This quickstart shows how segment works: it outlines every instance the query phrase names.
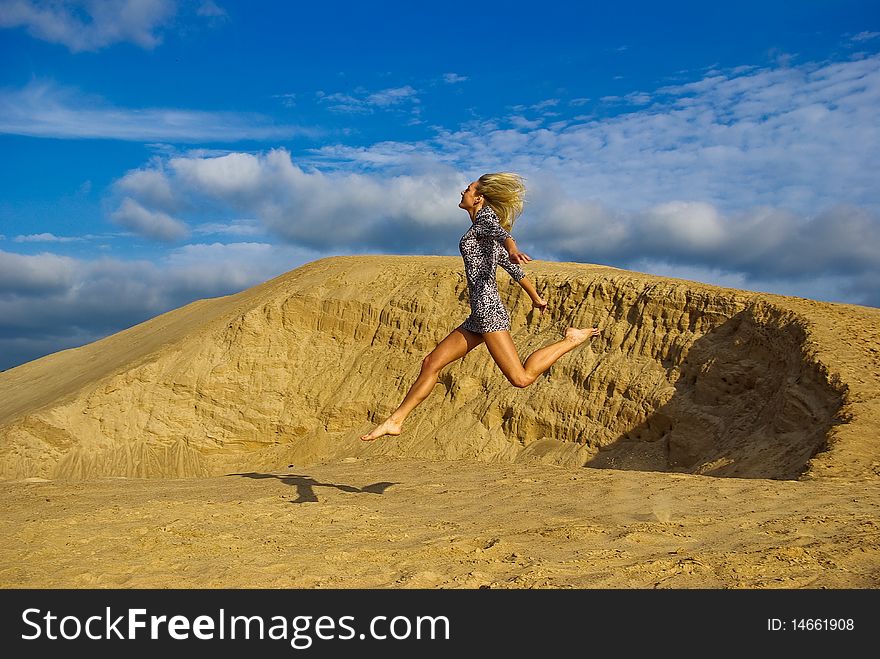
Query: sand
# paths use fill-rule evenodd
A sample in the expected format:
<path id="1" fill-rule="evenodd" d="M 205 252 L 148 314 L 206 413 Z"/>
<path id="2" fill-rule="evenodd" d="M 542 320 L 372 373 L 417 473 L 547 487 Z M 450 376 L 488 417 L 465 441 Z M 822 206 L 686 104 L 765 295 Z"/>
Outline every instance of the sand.
<path id="1" fill-rule="evenodd" d="M 1 484 L 5 533 L 0 541 L 0 585 L 6 588 L 603 588 L 876 588 L 880 583 L 880 486 L 875 482 L 776 481 L 534 465 L 376 458 L 337 461 L 304 468 L 195 479 L 99 479 L 75 483 L 25 482 Z"/>
<path id="2" fill-rule="evenodd" d="M 289 588 L 876 588 L 880 583 L 880 310 L 724 288 L 584 264 L 530 263 L 528 272 L 551 306 L 545 316 L 534 313 L 510 280 L 498 279 L 521 356 L 558 338 L 566 326 L 600 326 L 602 336 L 565 357 L 528 389 L 511 388 L 482 347 L 444 371 L 431 397 L 412 415 L 401 436 L 364 444 L 357 439 L 393 409 L 416 376 L 422 357 L 468 314 L 460 258 L 364 256 L 322 259 L 236 295 L 196 302 L 87 346 L 57 353 L 0 374 L 0 586 L 7 588 Z"/>

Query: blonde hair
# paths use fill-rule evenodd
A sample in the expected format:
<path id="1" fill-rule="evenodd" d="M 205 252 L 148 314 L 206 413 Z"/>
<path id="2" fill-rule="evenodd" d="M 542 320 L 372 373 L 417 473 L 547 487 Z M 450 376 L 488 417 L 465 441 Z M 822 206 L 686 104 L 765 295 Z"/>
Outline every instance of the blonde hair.
<path id="1" fill-rule="evenodd" d="M 509 172 L 483 174 L 477 181 L 476 192 L 484 197 L 486 202 L 495 211 L 499 218 L 499 222 L 506 231 L 511 231 L 514 222 L 523 211 L 524 199 L 526 190 L 523 178 L 517 174 Z"/>

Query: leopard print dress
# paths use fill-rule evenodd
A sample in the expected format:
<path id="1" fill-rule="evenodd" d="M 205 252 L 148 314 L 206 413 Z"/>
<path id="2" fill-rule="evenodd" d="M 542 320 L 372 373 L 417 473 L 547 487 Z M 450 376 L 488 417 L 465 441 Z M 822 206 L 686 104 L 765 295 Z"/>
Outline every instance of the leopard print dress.
<path id="1" fill-rule="evenodd" d="M 472 314 L 462 323 L 461 327 L 474 333 L 483 333 L 510 329 L 510 317 L 502 302 L 497 288 L 496 269 L 499 265 L 508 272 L 513 279 L 518 282 L 526 275 L 518 264 L 512 264 L 502 242 L 512 235 L 500 225 L 498 217 L 494 210 L 487 205 L 480 209 L 476 214 L 472 226 L 461 238 L 459 247 L 464 263 Z"/>

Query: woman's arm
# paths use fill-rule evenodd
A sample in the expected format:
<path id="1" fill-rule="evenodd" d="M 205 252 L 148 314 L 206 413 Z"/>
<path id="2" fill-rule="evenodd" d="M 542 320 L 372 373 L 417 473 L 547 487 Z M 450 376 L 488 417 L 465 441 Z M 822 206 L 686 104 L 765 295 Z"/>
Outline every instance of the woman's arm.
<path id="1" fill-rule="evenodd" d="M 531 282 L 525 276 L 517 282 L 526 292 L 532 301 L 533 307 L 538 309 L 542 314 L 547 307 L 548 302 L 539 295 Z"/>
<path id="2" fill-rule="evenodd" d="M 519 251 L 513 238 L 509 236 L 503 242 L 505 250 L 509 253 L 509 257 L 504 264 L 505 259 L 502 259 L 500 264 L 504 267 L 526 292 L 532 301 L 533 307 L 538 309 L 542 314 L 549 303 L 539 295 L 532 284 L 526 277 L 524 272 L 518 264 L 530 262 L 531 258 L 526 254 Z"/>
<path id="3" fill-rule="evenodd" d="M 504 249 L 498 249 L 497 253 L 498 257 L 498 263 L 511 277 L 514 281 L 518 282 L 527 275 L 519 264 L 512 263 L 507 253 Z"/>
<path id="4" fill-rule="evenodd" d="M 505 249 L 508 253 L 511 262 L 515 264 L 520 264 L 527 263 L 532 260 L 527 254 L 520 252 L 512 235 L 504 239 L 503 244 Z"/>

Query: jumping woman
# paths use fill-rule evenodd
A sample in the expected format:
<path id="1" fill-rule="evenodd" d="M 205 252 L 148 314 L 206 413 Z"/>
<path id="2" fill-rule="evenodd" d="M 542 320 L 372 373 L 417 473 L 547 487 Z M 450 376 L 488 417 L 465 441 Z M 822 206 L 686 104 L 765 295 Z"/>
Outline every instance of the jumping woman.
<path id="1" fill-rule="evenodd" d="M 519 251 L 510 233 L 514 221 L 522 213 L 525 189 L 522 178 L 514 173 L 492 173 L 481 176 L 462 192 L 459 207 L 468 212 L 472 225 L 461 238 L 459 248 L 463 258 L 472 314 L 436 346 L 423 360 L 420 373 L 399 406 L 389 417 L 360 439 L 368 442 L 385 435 L 399 435 L 406 418 L 432 391 L 443 368 L 485 342 L 491 356 L 512 385 L 521 389 L 531 384 L 562 356 L 599 333 L 597 328 L 568 328 L 562 340 L 537 350 L 522 363 L 510 335 L 510 318 L 497 290 L 496 267 L 500 265 L 528 294 L 534 307 L 543 313 L 549 304 L 537 292 L 520 265 L 532 260 L 527 254 Z"/>

